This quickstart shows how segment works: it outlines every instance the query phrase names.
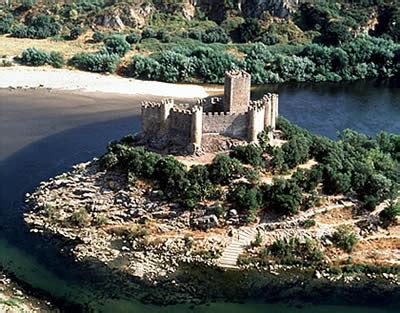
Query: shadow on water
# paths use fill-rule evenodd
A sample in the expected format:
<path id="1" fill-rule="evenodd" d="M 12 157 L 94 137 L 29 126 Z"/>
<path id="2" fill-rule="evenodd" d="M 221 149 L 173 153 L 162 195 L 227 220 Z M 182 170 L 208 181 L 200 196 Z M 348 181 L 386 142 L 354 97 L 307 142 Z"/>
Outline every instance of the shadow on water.
<path id="1" fill-rule="evenodd" d="M 133 132 L 137 132 L 141 119 L 137 116 L 95 123 L 67 130 L 42 139 L 23 148 L 4 160 L 0 162 L 0 197 L 1 201 L 0 222 L 0 234 L 5 240 L 0 241 L 0 260 L 3 268 L 12 272 L 20 279 L 24 280 L 33 286 L 66 298 L 70 292 L 61 279 L 79 280 L 81 273 L 73 271 L 75 265 L 67 269 L 65 265 L 66 259 L 60 257 L 56 251 L 52 251 L 43 247 L 43 243 L 40 238 L 28 232 L 22 219 L 23 209 L 23 200 L 26 192 L 32 192 L 40 182 L 70 169 L 72 165 L 102 155 L 108 142 Z M 49 272 L 44 268 L 50 268 L 53 273 Z M 54 272 L 61 277 L 53 276 Z M 81 290 L 78 294 L 84 295 Z"/>

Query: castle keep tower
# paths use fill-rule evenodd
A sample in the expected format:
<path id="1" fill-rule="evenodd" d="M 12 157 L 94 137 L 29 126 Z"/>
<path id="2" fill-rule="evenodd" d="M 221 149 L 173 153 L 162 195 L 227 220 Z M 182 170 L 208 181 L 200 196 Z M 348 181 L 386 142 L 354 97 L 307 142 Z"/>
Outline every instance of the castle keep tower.
<path id="1" fill-rule="evenodd" d="M 224 112 L 235 112 L 239 113 L 242 112 L 247 112 L 250 101 L 251 75 L 244 71 L 231 71 L 225 73 L 224 92 Z"/>
<path id="2" fill-rule="evenodd" d="M 250 97 L 251 75 L 244 71 L 229 71 L 225 75 L 224 97 L 215 97 L 199 100 L 197 104 L 180 104 L 174 103 L 173 99 L 166 99 L 159 103 L 153 102 L 143 102 L 142 107 L 142 132 L 138 142 L 166 153 L 176 153 L 215 152 L 229 149 L 231 139 L 253 143 L 257 143 L 259 134 L 265 130 L 275 130 L 278 113 L 278 95 L 269 93 L 259 100 L 251 101 Z M 268 133 L 272 138 L 273 132 Z"/>

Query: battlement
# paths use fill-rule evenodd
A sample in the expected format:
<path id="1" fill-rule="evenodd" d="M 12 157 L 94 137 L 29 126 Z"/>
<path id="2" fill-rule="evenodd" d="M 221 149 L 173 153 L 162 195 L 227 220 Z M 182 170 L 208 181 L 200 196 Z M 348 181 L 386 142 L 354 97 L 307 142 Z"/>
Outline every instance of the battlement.
<path id="1" fill-rule="evenodd" d="M 223 116 L 221 115 L 228 116 L 236 116 L 245 115 L 248 113 L 246 112 L 239 113 L 235 112 L 204 112 L 203 115 L 208 116 Z"/>
<path id="2" fill-rule="evenodd" d="M 142 106 L 142 132 L 146 138 L 153 141 L 163 137 L 169 148 L 174 144 L 186 146 L 188 151 L 193 152 L 201 149 L 202 135 L 215 134 L 256 143 L 258 134 L 266 129 L 274 129 L 278 110 L 278 96 L 274 94 L 267 94 L 259 100 L 250 101 L 250 86 L 251 76 L 245 71 L 231 71 L 226 73 L 224 91 L 224 97 L 214 97 L 198 100 L 196 104 L 179 103 L 175 104 L 173 99 L 166 99 L 159 102 L 143 101 Z"/>

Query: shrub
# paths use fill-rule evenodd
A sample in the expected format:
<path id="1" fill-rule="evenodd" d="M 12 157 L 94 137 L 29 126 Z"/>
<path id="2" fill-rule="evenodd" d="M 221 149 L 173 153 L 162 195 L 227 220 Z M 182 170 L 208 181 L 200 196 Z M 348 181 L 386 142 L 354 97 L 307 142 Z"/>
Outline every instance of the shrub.
<path id="1" fill-rule="evenodd" d="M 231 188 L 229 192 L 229 198 L 234 204 L 237 208 L 247 215 L 247 222 L 251 222 L 255 221 L 256 215 L 256 210 L 260 207 L 261 201 L 262 196 L 259 189 L 256 187 L 249 186 L 242 184 L 236 185 Z"/>
<path id="2" fill-rule="evenodd" d="M 323 258 L 323 254 L 318 246 L 317 242 L 311 239 L 307 238 L 301 238 L 293 237 L 289 239 L 285 238 L 276 240 L 271 246 L 267 248 L 266 254 L 271 255 L 276 258 L 279 263 L 291 265 L 294 264 L 309 265 L 313 265 L 317 264 L 321 262 Z"/>
<path id="3" fill-rule="evenodd" d="M 384 225 L 389 225 L 393 224 L 397 221 L 397 217 L 399 217 L 400 215 L 400 201 L 399 203 L 395 203 L 388 206 L 383 210 L 379 213 L 380 218 Z"/>
<path id="4" fill-rule="evenodd" d="M 79 38 L 79 36 L 83 34 L 83 28 L 80 26 L 74 26 L 70 31 L 70 33 L 68 37 L 69 40 L 75 40 Z"/>
<path id="5" fill-rule="evenodd" d="M 102 53 L 98 52 L 96 53 L 80 53 L 72 57 L 69 62 L 71 65 L 81 70 L 93 72 L 105 72 L 114 73 L 120 60 L 118 55 L 114 54 Z"/>
<path id="6" fill-rule="evenodd" d="M 239 40 L 244 43 L 246 42 L 253 41 L 258 38 L 261 34 L 261 28 L 260 24 L 258 20 L 254 18 L 247 18 L 244 23 L 240 24 L 238 28 Z"/>
<path id="7" fill-rule="evenodd" d="M 304 227 L 308 228 L 312 227 L 316 225 L 316 221 L 312 219 L 308 219 L 304 221 Z"/>
<path id="8" fill-rule="evenodd" d="M 92 36 L 93 41 L 96 43 L 98 43 L 104 41 L 105 37 L 104 33 L 103 33 L 99 31 L 95 31 Z"/>
<path id="9" fill-rule="evenodd" d="M 161 65 L 154 59 L 150 57 L 146 57 L 141 55 L 133 55 L 132 61 L 129 65 L 127 69 L 127 74 L 132 77 L 151 80 L 152 79 L 156 80 L 160 78 Z"/>
<path id="10" fill-rule="evenodd" d="M 138 33 L 134 32 L 131 33 L 125 37 L 126 41 L 130 44 L 135 44 L 139 42 L 141 38 L 141 37 Z"/>
<path id="11" fill-rule="evenodd" d="M 209 166 L 209 170 L 210 176 L 211 181 L 218 184 L 226 185 L 231 183 L 233 179 L 240 177 L 243 172 L 243 168 L 239 160 L 235 159 L 223 154 L 218 154 L 213 161 Z"/>
<path id="12" fill-rule="evenodd" d="M 251 246 L 253 247 L 257 247 L 261 246 L 263 238 L 262 237 L 261 233 L 258 230 L 254 241 L 251 242 Z"/>
<path id="13" fill-rule="evenodd" d="M 48 63 L 54 67 L 57 68 L 61 68 L 65 65 L 65 61 L 63 55 L 59 52 L 51 52 L 48 59 Z"/>
<path id="14" fill-rule="evenodd" d="M 26 26 L 22 24 L 18 24 L 11 28 L 10 33 L 11 37 L 20 38 L 25 38 L 29 37 L 28 32 L 29 32 L 29 28 Z"/>
<path id="15" fill-rule="evenodd" d="M 105 48 L 110 54 L 115 54 L 120 56 L 121 57 L 125 55 L 130 49 L 131 47 L 129 43 L 122 36 L 118 35 L 113 35 L 108 37 L 104 40 Z"/>
<path id="16" fill-rule="evenodd" d="M 70 223 L 78 227 L 82 227 L 89 226 L 91 221 L 90 215 L 88 213 L 85 208 L 82 208 L 78 210 L 72 213 L 72 214 L 69 218 Z"/>
<path id="17" fill-rule="evenodd" d="M 49 60 L 49 54 L 46 52 L 39 50 L 35 48 L 27 48 L 27 49 L 23 51 L 19 61 L 23 64 L 33 66 L 41 66 L 47 64 Z"/>
<path id="18" fill-rule="evenodd" d="M 155 38 L 157 37 L 157 33 L 151 28 L 145 28 L 142 33 L 142 39 Z"/>
<path id="19" fill-rule="evenodd" d="M 7 15 L 5 16 L 1 16 L 0 19 L 0 34 L 5 34 L 10 32 L 14 21 L 14 19 L 12 15 Z"/>
<path id="20" fill-rule="evenodd" d="M 161 65 L 160 70 L 160 76 L 163 81 L 172 82 L 186 81 L 193 75 L 194 71 L 194 66 L 192 58 L 186 56 L 182 54 L 172 51 L 165 51 L 156 56 L 155 60 Z"/>
<path id="21" fill-rule="evenodd" d="M 278 179 L 279 180 L 274 180 L 274 184 L 271 186 L 265 186 L 264 194 L 264 198 L 266 206 L 272 208 L 281 214 L 293 214 L 297 213 L 300 206 L 304 198 L 304 194 L 302 189 L 293 181 L 291 180 Z"/>
<path id="22" fill-rule="evenodd" d="M 337 228 L 337 229 L 333 235 L 332 238 L 335 245 L 348 253 L 352 252 L 354 246 L 358 241 L 356 234 L 352 231 L 351 227 L 347 225 L 342 225 Z"/>
<path id="23" fill-rule="evenodd" d="M 262 156 L 262 150 L 259 146 L 252 144 L 247 144 L 249 145 L 245 145 L 234 147 L 230 154 L 230 156 L 235 158 L 239 160 L 243 163 L 253 165 L 251 166 L 259 167 L 264 165 L 264 159 Z"/>
<path id="24" fill-rule="evenodd" d="M 217 42 L 224 43 L 228 43 L 229 41 L 229 37 L 225 30 L 223 28 L 219 27 L 215 27 L 213 28 L 207 29 L 205 33 L 203 34 L 201 38 L 203 42 L 208 43 L 213 43 Z"/>

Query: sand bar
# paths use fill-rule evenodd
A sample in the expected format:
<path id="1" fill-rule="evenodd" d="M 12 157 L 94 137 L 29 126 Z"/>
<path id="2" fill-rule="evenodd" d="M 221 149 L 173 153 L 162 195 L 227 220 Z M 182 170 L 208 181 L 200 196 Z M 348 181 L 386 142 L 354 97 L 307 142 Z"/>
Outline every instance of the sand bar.
<path id="1" fill-rule="evenodd" d="M 116 75 L 107 75 L 62 69 L 56 69 L 45 67 L 36 67 L 15 66 L 0 68 L 0 88 L 18 87 L 23 88 L 34 88 L 39 87 L 63 90 L 79 90 L 87 92 L 95 92 L 116 93 L 130 95 L 147 95 L 180 98 L 201 98 L 209 96 L 206 90 L 203 86 L 188 84 L 174 84 L 152 81 L 145 81 L 120 77 Z"/>

